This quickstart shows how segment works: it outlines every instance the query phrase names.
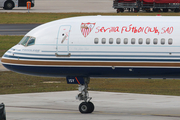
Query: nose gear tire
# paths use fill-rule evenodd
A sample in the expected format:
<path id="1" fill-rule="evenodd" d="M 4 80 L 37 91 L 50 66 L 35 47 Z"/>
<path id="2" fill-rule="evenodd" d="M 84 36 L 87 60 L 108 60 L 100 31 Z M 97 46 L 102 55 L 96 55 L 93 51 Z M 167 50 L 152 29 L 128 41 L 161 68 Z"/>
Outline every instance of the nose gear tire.
<path id="1" fill-rule="evenodd" d="M 79 106 L 79 110 L 82 114 L 91 113 L 94 111 L 94 107 L 93 103 L 89 102 L 82 102 Z"/>

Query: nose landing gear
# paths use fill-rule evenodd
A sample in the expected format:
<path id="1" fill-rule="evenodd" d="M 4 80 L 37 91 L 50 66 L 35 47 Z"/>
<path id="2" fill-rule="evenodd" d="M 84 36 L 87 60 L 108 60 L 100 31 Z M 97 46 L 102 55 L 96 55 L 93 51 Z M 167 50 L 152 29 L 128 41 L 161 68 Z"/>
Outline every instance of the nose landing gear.
<path id="1" fill-rule="evenodd" d="M 85 101 L 83 102 L 79 105 L 79 111 L 83 114 L 88 113 L 92 113 L 94 111 L 94 107 L 95 108 L 93 103 L 89 101 L 93 98 L 91 97 L 89 97 L 88 89 L 88 85 L 90 81 L 90 78 L 88 77 L 66 77 L 67 83 L 70 84 L 79 84 L 79 88 L 78 88 L 80 93 L 76 96 L 76 100 L 77 99 L 81 101 Z"/>
<path id="2" fill-rule="evenodd" d="M 94 104 L 91 102 L 89 101 L 93 98 L 91 97 L 89 97 L 88 89 L 88 85 L 90 81 L 90 78 L 84 78 L 84 83 L 82 86 L 80 83 L 79 88 L 79 92 L 82 92 L 78 94 L 76 98 L 76 99 L 85 101 L 83 102 L 79 105 L 79 110 L 82 114 L 85 113 L 92 113 L 94 110 Z"/>

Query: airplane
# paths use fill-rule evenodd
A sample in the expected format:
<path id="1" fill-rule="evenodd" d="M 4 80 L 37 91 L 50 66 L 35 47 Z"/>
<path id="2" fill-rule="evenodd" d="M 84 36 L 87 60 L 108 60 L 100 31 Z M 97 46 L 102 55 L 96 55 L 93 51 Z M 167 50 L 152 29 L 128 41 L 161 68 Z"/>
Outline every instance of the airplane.
<path id="1" fill-rule="evenodd" d="M 1 61 L 4 67 L 12 71 L 24 74 L 40 76 L 55 77 L 66 77 L 67 83 L 70 84 L 79 84 L 79 89 L 80 93 L 77 95 L 77 99 L 84 101 L 79 106 L 79 110 L 82 114 L 94 112 L 94 105 L 91 101 L 92 97 L 89 97 L 88 90 L 88 85 L 91 77 L 103 77 L 132 78 L 180 78 L 180 16 L 170 16 L 172 17 L 164 16 L 103 16 L 99 15 L 97 16 L 92 16 L 74 17 L 62 19 L 43 24 L 35 28 L 26 34 L 19 43 L 8 50 L 3 56 Z"/>

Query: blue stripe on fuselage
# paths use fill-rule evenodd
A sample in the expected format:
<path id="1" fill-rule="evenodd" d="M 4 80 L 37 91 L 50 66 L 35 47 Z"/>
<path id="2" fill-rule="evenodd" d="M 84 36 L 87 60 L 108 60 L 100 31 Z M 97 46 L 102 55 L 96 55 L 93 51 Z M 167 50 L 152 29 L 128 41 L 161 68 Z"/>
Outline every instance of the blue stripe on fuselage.
<path id="1" fill-rule="evenodd" d="M 71 55 L 71 57 L 108 57 L 106 58 L 111 57 L 140 57 L 138 58 L 143 57 L 147 57 L 147 58 L 151 57 L 164 58 L 162 57 L 167 58 L 167 57 L 170 58 L 180 58 L 180 56 L 175 56 L 171 54 L 172 55 L 167 54 L 169 55 Z M 13 54 L 15 55 L 19 55 L 32 56 L 48 56 L 46 57 L 52 56 L 52 57 L 56 55 L 54 54 L 36 54 L 22 53 L 18 53 L 14 52 Z M 65 51 L 64 53 L 66 53 Z"/>
<path id="2" fill-rule="evenodd" d="M 13 71 L 21 73 L 26 74 L 41 76 L 57 77 L 76 76 L 80 76 L 99 77 L 115 77 L 142 78 L 180 78 L 180 68 L 129 68 L 121 67 L 113 69 L 110 67 L 53 67 L 35 66 L 27 66 L 13 65 L 3 64 L 4 66 L 5 67 Z"/>
<path id="3" fill-rule="evenodd" d="M 25 57 L 15 56 L 5 55 L 2 57 L 17 59 L 32 60 L 44 60 L 42 61 L 46 60 L 49 61 L 47 60 L 62 61 L 62 60 L 65 61 L 63 60 L 70 61 L 110 61 L 114 62 L 114 61 L 118 62 L 118 61 L 122 62 L 120 61 L 124 61 L 128 62 L 126 61 L 130 61 L 139 62 L 137 61 L 144 62 L 142 61 L 146 62 L 148 61 L 149 62 L 157 62 L 155 61 L 160 62 L 180 62 L 180 59 L 138 59 L 140 58 L 134 59 L 126 59 L 120 58 L 122 59 L 118 58 L 47 58 L 31 57 Z"/>

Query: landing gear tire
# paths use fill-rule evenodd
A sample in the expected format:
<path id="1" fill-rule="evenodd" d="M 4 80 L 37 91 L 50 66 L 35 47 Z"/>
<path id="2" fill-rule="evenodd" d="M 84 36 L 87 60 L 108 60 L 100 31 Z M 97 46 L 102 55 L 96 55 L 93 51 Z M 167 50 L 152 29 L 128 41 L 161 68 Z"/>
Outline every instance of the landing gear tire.
<path id="1" fill-rule="evenodd" d="M 83 114 L 92 113 L 94 111 L 94 107 L 93 103 L 89 102 L 82 102 L 79 106 L 79 111 Z"/>
<path id="2" fill-rule="evenodd" d="M 90 104 L 91 108 L 90 112 L 91 114 L 94 110 L 94 108 L 95 108 L 93 103 L 91 102 L 87 102 Z"/>

